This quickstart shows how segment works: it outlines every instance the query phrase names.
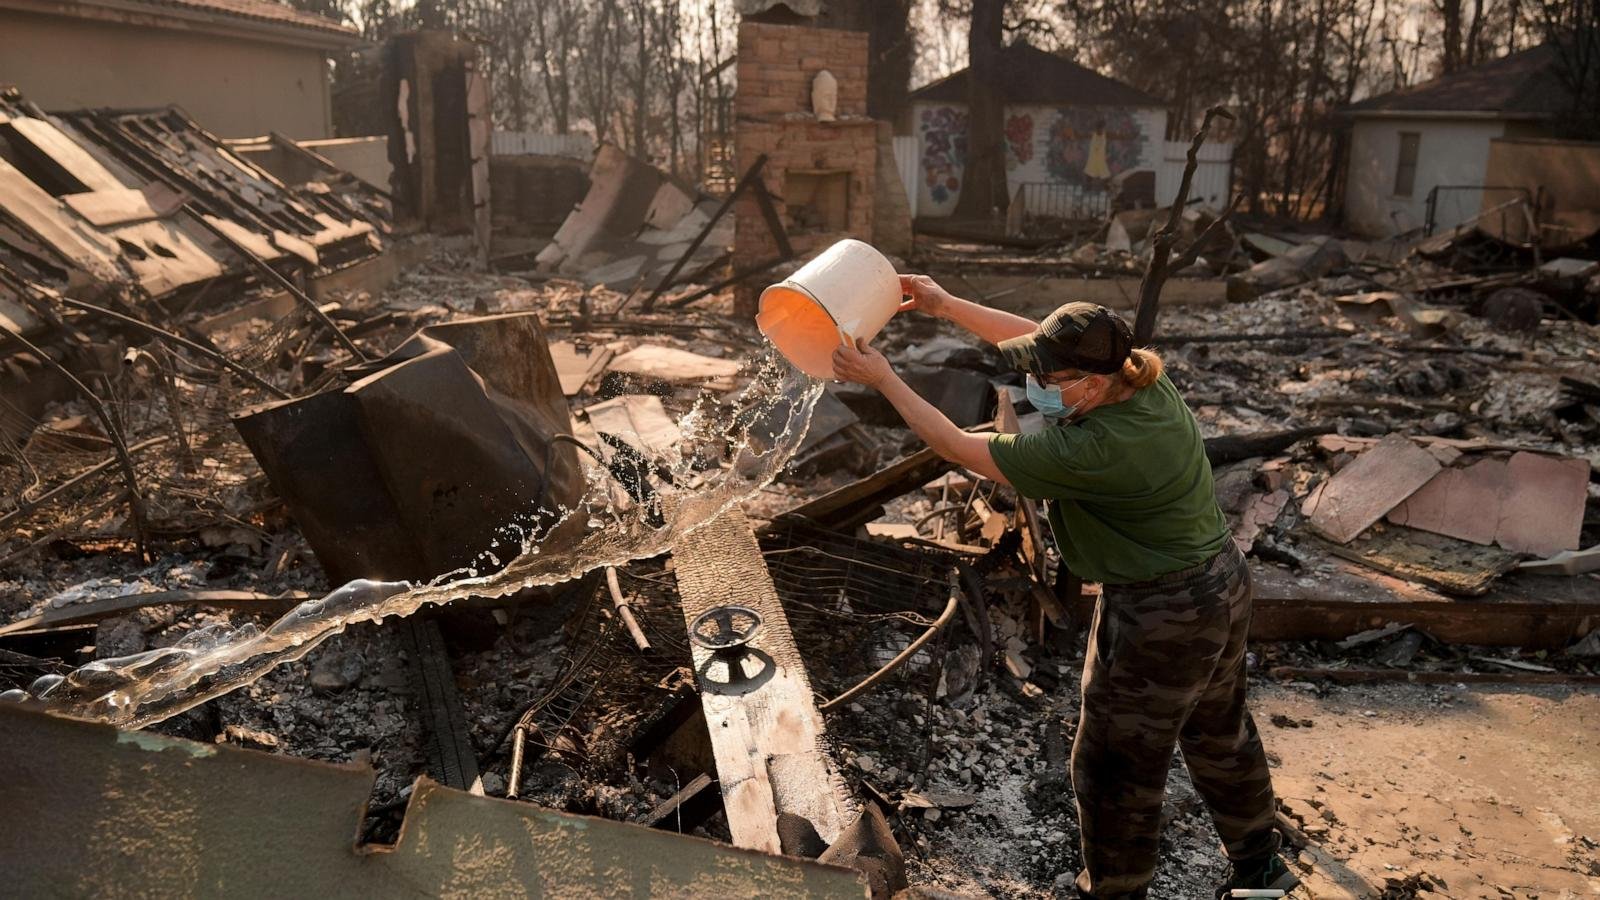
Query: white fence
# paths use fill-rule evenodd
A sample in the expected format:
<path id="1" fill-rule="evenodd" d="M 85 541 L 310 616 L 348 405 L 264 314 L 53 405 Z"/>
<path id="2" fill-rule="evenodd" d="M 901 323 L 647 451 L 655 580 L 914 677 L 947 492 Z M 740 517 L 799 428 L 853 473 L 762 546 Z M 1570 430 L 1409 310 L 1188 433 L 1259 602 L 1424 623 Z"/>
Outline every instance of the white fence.
<path id="1" fill-rule="evenodd" d="M 916 218 L 918 211 L 918 201 L 921 192 L 918 177 L 922 171 L 920 160 L 920 141 L 916 135 L 894 136 L 892 143 L 893 155 L 907 196 L 911 217 Z"/>
<path id="2" fill-rule="evenodd" d="M 517 132 L 496 130 L 492 135 L 491 152 L 495 155 L 546 155 L 565 156 L 587 160 L 594 155 L 595 147 L 592 138 L 583 134 L 571 134 L 563 135 L 525 131 Z"/>
<path id="3" fill-rule="evenodd" d="M 1206 143 L 1197 154 L 1197 166 L 1188 199 L 1201 201 L 1219 211 L 1226 206 L 1232 184 L 1233 145 L 1229 143 Z M 1157 170 L 1155 198 L 1158 207 L 1168 206 L 1176 199 L 1187 157 L 1189 141 L 1166 141 L 1162 161 Z"/>

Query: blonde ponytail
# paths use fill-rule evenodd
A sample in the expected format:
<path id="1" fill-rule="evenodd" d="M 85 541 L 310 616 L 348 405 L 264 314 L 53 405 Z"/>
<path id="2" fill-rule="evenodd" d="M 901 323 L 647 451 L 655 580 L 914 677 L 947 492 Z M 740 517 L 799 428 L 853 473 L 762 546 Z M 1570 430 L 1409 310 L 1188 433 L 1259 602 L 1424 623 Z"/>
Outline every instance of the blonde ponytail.
<path id="1" fill-rule="evenodd" d="M 1142 389 L 1154 383 L 1163 372 L 1164 364 L 1160 357 L 1152 350 L 1140 348 L 1133 350 L 1123 366 L 1120 377 L 1134 389 Z"/>

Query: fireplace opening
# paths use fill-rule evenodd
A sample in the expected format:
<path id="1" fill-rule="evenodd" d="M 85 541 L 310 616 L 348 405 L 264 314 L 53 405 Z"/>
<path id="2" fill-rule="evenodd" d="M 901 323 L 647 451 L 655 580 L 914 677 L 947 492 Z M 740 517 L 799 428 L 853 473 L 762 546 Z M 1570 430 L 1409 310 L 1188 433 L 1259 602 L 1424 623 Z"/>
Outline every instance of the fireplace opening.
<path id="1" fill-rule="evenodd" d="M 786 227 L 793 233 L 848 231 L 848 215 L 850 176 L 849 170 L 788 170 L 785 174 L 785 198 L 789 222 Z"/>

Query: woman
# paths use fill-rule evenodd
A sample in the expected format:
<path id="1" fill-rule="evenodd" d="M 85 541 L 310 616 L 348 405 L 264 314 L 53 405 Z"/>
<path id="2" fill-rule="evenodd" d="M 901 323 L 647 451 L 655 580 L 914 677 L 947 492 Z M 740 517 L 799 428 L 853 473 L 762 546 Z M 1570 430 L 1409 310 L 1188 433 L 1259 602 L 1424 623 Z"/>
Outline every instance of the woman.
<path id="1" fill-rule="evenodd" d="M 1080 897 L 1144 898 L 1156 864 L 1165 784 L 1173 748 L 1180 745 L 1193 782 L 1210 810 L 1233 870 L 1217 897 L 1235 888 L 1290 888 L 1299 882 L 1278 857 L 1273 794 L 1265 754 L 1246 706 L 1245 648 L 1251 607 L 1250 574 L 1215 501 L 1212 475 L 1197 424 L 1151 350 L 1135 349 L 1128 323 L 1107 309 L 1087 303 L 1067 303 L 1041 323 L 953 297 L 926 276 L 901 276 L 904 309 L 946 319 L 997 345 L 1008 364 L 1026 373 L 1028 398 L 1050 423 L 1039 434 L 965 433 L 898 378 L 882 355 L 865 344 L 839 347 L 832 360 L 838 377 L 878 389 L 912 429 L 941 456 L 1032 498 L 1049 500 L 1049 520 L 1064 562 L 1072 573 L 1103 585 L 1088 645 L 1072 774 L 1081 827 L 1083 868 L 1076 881 Z"/>

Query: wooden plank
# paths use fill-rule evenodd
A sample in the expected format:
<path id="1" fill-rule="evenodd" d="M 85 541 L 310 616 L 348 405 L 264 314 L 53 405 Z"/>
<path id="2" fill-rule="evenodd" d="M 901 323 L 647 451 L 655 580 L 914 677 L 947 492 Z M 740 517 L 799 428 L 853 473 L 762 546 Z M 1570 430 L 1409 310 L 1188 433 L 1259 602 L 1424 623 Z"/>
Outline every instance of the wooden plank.
<path id="1" fill-rule="evenodd" d="M 839 488 L 789 511 L 785 515 L 804 517 L 828 528 L 848 530 L 878 517 L 883 503 L 910 491 L 954 468 L 953 464 L 941 458 L 930 448 L 924 448 L 867 477 Z"/>
<path id="2" fill-rule="evenodd" d="M 1484 548 L 1429 532 L 1397 527 L 1374 528 L 1369 537 L 1348 547 L 1332 544 L 1323 544 L 1334 555 L 1362 563 L 1384 572 L 1431 586 L 1453 595 L 1480 596 L 1487 593 L 1495 580 L 1515 566 L 1519 556 L 1497 548 Z"/>
<path id="3" fill-rule="evenodd" d="M 108 169 L 72 139 L 47 120 L 23 116 L 11 118 L 7 124 L 19 136 L 30 144 L 41 154 L 48 157 L 59 169 L 91 191 L 115 191 L 126 187 Z"/>
<path id="4" fill-rule="evenodd" d="M 81 226 L 74 216 L 68 214 L 61 203 L 0 157 L 0 206 L 34 236 L 53 249 L 71 264 L 78 266 L 97 280 L 110 283 L 122 280 L 114 261 L 121 253 L 116 244 L 103 236 Z"/>
<path id="5" fill-rule="evenodd" d="M 181 208 L 184 198 L 165 185 L 157 183 L 143 189 L 120 188 L 65 195 L 60 198 L 68 207 L 97 227 L 109 227 L 165 217 Z"/>
<path id="6" fill-rule="evenodd" d="M 563 394 L 568 397 L 575 396 L 588 383 L 602 371 L 614 354 L 612 349 L 604 347 L 591 347 L 587 353 L 579 353 L 575 344 L 570 341 L 549 342 L 550 354 L 557 370 Z"/>
<path id="7" fill-rule="evenodd" d="M 612 359 L 607 370 L 660 378 L 672 381 L 693 381 L 730 377 L 739 371 L 741 364 L 733 360 L 715 358 L 670 347 L 644 344 Z"/>
<path id="8" fill-rule="evenodd" d="M 683 436 L 675 421 L 667 414 L 660 399 L 653 395 L 626 394 L 583 408 L 593 429 L 620 439 L 649 458 L 655 458 L 670 451 L 683 441 Z M 609 444 L 601 443 L 601 453 L 609 461 L 612 451 Z"/>
<path id="9" fill-rule="evenodd" d="M 1344 468 L 1307 498 L 1303 510 L 1313 528 L 1336 543 L 1347 543 L 1428 482 L 1441 468 L 1438 460 L 1402 435 L 1392 433 Z"/>
<path id="10" fill-rule="evenodd" d="M 776 825 L 779 813 L 791 813 L 809 821 L 823 840 L 831 845 L 859 812 L 827 753 L 824 723 L 793 635 L 748 520 L 736 507 L 682 537 L 674 549 L 674 573 L 679 587 L 686 626 L 705 611 L 731 603 L 754 608 L 765 622 L 738 664 L 745 676 L 729 678 L 728 666 L 708 650 L 692 644 L 692 655 L 732 839 L 736 846 L 772 853 L 783 852 Z"/>

